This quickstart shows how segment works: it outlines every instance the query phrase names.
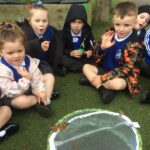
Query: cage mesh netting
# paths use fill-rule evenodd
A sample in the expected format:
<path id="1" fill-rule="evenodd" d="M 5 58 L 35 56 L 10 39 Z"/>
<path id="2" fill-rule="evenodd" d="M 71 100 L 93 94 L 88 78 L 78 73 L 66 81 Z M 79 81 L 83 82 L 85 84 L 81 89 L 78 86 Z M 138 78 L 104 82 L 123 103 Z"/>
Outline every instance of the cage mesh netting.
<path id="1" fill-rule="evenodd" d="M 98 109 L 87 109 L 85 110 L 77 111 L 70 114 L 64 117 L 60 120 L 58 122 L 52 130 L 49 136 L 48 141 L 48 149 L 51 150 L 142 150 L 142 147 L 140 135 L 139 135 L 137 130 L 134 125 L 134 124 L 127 116 L 123 115 L 121 115 L 118 113 L 111 112 Z"/>

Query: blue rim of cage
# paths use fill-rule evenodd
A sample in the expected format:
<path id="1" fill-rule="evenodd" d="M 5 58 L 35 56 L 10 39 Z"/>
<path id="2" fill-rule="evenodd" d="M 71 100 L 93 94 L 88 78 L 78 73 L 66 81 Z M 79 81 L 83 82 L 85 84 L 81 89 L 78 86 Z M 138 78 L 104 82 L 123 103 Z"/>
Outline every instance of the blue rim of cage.
<path id="1" fill-rule="evenodd" d="M 60 3 L 65 4 L 73 4 L 77 3 L 78 4 L 83 3 L 87 3 L 91 0 L 40 0 L 45 4 L 49 4 L 53 3 L 52 4 L 56 3 L 57 5 L 57 3 L 60 4 L 58 3 L 62 4 Z M 11 4 L 9 5 L 13 4 L 11 5 L 15 4 L 19 5 L 31 3 L 38 2 L 38 0 L 0 0 L 0 4 Z"/>

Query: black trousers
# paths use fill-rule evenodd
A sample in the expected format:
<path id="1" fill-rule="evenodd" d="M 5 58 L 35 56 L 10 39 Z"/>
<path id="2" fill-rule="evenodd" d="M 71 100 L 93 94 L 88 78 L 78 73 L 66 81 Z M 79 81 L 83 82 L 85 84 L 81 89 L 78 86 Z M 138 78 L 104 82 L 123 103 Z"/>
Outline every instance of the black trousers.
<path id="1" fill-rule="evenodd" d="M 40 61 L 39 66 L 38 66 L 40 70 L 42 73 L 43 74 L 49 73 L 53 74 L 53 71 L 51 67 L 48 63 L 48 62 L 41 60 Z"/>
<path id="2" fill-rule="evenodd" d="M 145 77 L 149 77 L 150 79 L 150 65 L 145 63 L 146 62 L 141 61 L 140 62 L 139 61 L 137 65 L 140 70 L 140 75 Z"/>
<path id="3" fill-rule="evenodd" d="M 62 62 L 63 65 L 69 70 L 76 72 L 82 72 L 82 67 L 83 69 L 84 64 L 93 64 L 95 61 L 95 57 L 89 58 L 91 59 L 85 58 L 80 58 L 80 59 L 67 56 L 68 55 L 63 55 Z"/>

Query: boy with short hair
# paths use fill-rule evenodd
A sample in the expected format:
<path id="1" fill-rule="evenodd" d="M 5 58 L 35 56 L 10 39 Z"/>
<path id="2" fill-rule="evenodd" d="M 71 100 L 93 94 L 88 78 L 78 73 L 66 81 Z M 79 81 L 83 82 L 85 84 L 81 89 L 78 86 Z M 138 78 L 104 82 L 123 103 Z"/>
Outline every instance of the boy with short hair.
<path id="1" fill-rule="evenodd" d="M 91 29 L 87 22 L 87 16 L 86 11 L 83 5 L 72 5 L 67 15 L 63 29 L 63 56 L 62 63 L 64 67 L 68 70 L 70 70 L 76 72 L 81 72 L 82 70 L 83 65 L 87 63 L 91 63 L 94 62 L 93 52 L 92 48 L 94 39 Z"/>
<path id="2" fill-rule="evenodd" d="M 99 91 L 102 97 L 102 101 L 106 104 L 111 103 L 115 95 L 114 91 L 123 90 L 127 88 L 132 96 L 138 93 L 139 91 L 138 77 L 140 72 L 136 65 L 140 57 L 140 47 L 141 47 L 139 43 L 136 31 L 134 29 L 133 30 L 137 15 L 137 9 L 135 4 L 131 2 L 122 2 L 117 5 L 114 11 L 113 20 L 114 27 L 114 31 L 110 30 L 107 32 L 103 34 L 101 44 L 99 48 L 99 55 L 103 54 L 103 57 L 98 67 L 93 66 L 88 64 L 84 65 L 83 70 L 83 72 L 87 79 L 83 78 L 80 79 L 80 83 L 84 85 L 88 81 Z"/>

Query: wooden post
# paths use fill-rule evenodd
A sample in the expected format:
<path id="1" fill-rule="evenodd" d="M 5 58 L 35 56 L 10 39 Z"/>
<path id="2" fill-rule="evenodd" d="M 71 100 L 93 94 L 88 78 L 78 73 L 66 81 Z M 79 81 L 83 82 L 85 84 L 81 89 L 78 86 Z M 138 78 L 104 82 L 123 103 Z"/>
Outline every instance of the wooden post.
<path id="1" fill-rule="evenodd" d="M 110 9 L 111 3 L 110 5 L 111 1 L 109 0 L 96 0 L 95 11 L 95 15 L 94 19 L 97 21 L 108 21 L 109 20 L 110 12 L 111 7 Z"/>

